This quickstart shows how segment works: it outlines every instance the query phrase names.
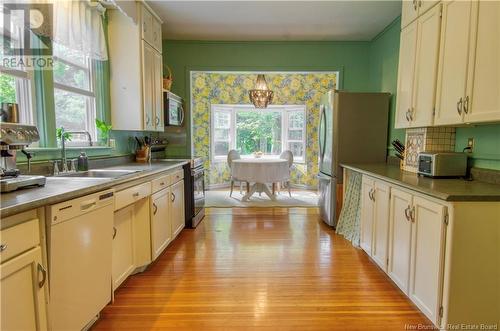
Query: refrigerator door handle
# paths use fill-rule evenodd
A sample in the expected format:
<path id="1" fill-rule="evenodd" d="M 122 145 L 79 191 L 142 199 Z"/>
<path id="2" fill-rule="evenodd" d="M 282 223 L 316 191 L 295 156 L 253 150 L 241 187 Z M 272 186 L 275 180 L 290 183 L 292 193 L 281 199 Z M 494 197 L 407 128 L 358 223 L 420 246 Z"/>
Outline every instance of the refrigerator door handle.
<path id="1" fill-rule="evenodd" d="M 321 104 L 320 109 L 321 112 L 320 115 L 319 136 L 320 134 L 319 140 L 320 156 L 320 160 L 323 160 L 325 151 L 326 133 L 327 135 L 325 124 L 326 126 L 326 119 L 325 106 Z M 321 137 L 321 136 L 322 126 L 323 128 L 323 137 Z"/>

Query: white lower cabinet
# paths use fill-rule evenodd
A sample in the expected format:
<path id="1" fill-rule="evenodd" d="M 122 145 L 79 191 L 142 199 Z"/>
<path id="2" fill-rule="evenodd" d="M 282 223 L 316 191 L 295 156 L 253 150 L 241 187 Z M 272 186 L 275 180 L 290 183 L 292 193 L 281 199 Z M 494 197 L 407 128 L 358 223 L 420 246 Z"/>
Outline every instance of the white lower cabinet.
<path id="1" fill-rule="evenodd" d="M 48 283 L 48 277 L 46 265 L 42 258 L 42 247 L 46 246 L 40 231 L 40 222 L 36 209 L 2 219 L 2 226 L 14 224 L 0 230 L 0 295 L 1 299 L 0 306 L 1 310 L 0 317 L 0 330 L 47 330 L 47 309 L 46 294 Z"/>
<path id="2" fill-rule="evenodd" d="M 134 212 L 134 205 L 130 205 L 114 213 L 114 221 L 112 253 L 112 270 L 113 290 L 119 287 L 122 282 L 132 273 L 135 268 L 134 265 L 134 249 L 133 234 Z"/>
<path id="3" fill-rule="evenodd" d="M 172 237 L 174 238 L 181 232 L 185 225 L 184 195 L 184 182 L 185 181 L 181 180 L 171 186 L 171 193 L 170 206 L 172 221 Z"/>
<path id="4" fill-rule="evenodd" d="M 172 220 L 170 210 L 170 194 L 171 196 L 170 188 L 165 188 L 151 196 L 151 236 L 152 258 L 153 260 L 158 257 L 172 240 Z"/>
<path id="5" fill-rule="evenodd" d="M 379 266 L 385 271 L 387 270 L 388 229 L 389 202 L 390 186 L 378 180 L 373 179 L 363 175 L 362 184 L 362 192 L 361 225 L 360 244 L 363 250 L 368 253 Z"/>
<path id="6" fill-rule="evenodd" d="M 410 279 L 409 295 L 411 299 L 430 320 L 436 324 L 439 322 L 439 311 L 442 299 L 441 295 L 443 272 L 445 224 L 446 207 L 440 204 L 415 196 L 413 199 L 413 205 L 411 210 L 412 230 L 412 237 Z"/>
<path id="7" fill-rule="evenodd" d="M 409 211 L 411 207 L 411 201 L 412 197 L 409 193 L 393 188 L 391 189 L 390 210 L 390 223 L 389 246 L 389 253 L 388 274 L 395 283 L 400 287 L 403 292 L 408 293 L 409 276 L 410 268 L 410 257 L 411 223 L 409 219 Z"/>
<path id="8" fill-rule="evenodd" d="M 360 244 L 361 248 L 368 254 L 371 255 L 373 238 L 373 218 L 374 204 L 372 200 L 372 195 L 374 183 L 374 180 L 366 176 L 362 176 L 361 205 L 361 221 Z"/>
<path id="9" fill-rule="evenodd" d="M 448 212 L 446 204 L 441 204 L 406 190 L 398 188 L 386 182 L 364 175 L 362 180 L 361 201 L 361 224 L 360 243 L 361 247 L 389 276 L 394 282 L 419 308 L 435 325 L 440 325 L 442 314 L 444 267 L 446 226 L 448 219 Z"/>
<path id="10" fill-rule="evenodd" d="M 0 330 L 47 330 L 45 291 L 45 287 L 47 277 L 45 269 L 42 266 L 41 247 L 36 247 L 23 254 L 12 259 L 0 265 L 0 271 L 1 279 L 0 283 L 1 293 L 1 315 Z"/>
<path id="11" fill-rule="evenodd" d="M 444 238 L 446 227 L 447 208 L 443 205 L 399 189 L 392 188 L 390 207 L 390 245 L 388 274 L 403 291 L 436 326 L 440 324 L 440 310 L 442 299 L 443 264 L 445 244 Z"/>

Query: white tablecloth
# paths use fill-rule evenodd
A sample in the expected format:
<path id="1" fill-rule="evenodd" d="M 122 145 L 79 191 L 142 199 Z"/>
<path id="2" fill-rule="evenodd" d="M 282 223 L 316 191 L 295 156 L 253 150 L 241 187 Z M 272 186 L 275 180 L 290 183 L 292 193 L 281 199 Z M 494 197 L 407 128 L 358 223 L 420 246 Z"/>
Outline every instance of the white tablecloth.
<path id="1" fill-rule="evenodd" d="M 259 183 L 273 183 L 287 180 L 290 176 L 288 161 L 283 159 L 251 158 L 253 159 L 243 159 L 233 160 L 232 167 L 232 175 L 239 180 L 243 181 Z"/>

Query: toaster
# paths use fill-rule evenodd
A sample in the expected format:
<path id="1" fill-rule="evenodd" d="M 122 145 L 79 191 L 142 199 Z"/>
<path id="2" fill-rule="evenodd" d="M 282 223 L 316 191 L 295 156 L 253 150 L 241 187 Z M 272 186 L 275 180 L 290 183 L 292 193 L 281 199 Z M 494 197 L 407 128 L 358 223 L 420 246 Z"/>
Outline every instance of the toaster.
<path id="1" fill-rule="evenodd" d="M 467 156 L 465 153 L 445 152 L 422 152 L 418 154 L 418 174 L 423 176 L 439 178 L 440 177 L 465 177 L 467 169 Z"/>

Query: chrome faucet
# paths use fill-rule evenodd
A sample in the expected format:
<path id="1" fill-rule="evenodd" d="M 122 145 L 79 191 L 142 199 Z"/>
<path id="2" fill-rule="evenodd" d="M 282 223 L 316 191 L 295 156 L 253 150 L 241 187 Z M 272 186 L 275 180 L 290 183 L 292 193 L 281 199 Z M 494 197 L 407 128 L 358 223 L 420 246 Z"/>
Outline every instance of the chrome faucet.
<path id="1" fill-rule="evenodd" d="M 78 131 L 66 131 L 61 126 L 61 148 L 62 168 L 62 172 L 68 172 L 67 162 L 66 149 L 65 141 L 66 141 L 65 135 L 66 133 L 71 134 L 83 134 L 87 136 L 89 144 L 90 147 L 94 146 L 93 145 L 91 136 L 89 132 L 84 130 Z"/>

